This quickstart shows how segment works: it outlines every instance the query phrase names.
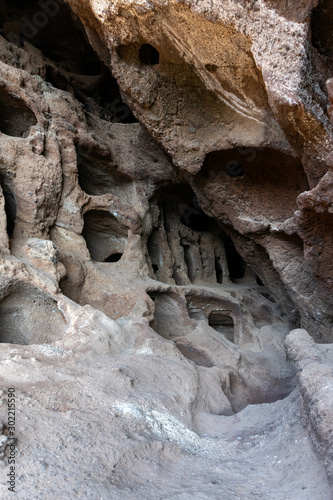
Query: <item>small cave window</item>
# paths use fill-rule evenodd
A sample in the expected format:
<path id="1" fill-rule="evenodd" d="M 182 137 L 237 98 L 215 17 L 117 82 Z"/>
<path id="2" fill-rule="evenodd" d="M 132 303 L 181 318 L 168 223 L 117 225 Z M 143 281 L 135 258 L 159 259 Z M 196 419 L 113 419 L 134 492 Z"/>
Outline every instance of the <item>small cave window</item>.
<path id="1" fill-rule="evenodd" d="M 159 64 L 159 60 L 160 56 L 158 51 L 156 48 L 149 44 L 143 44 L 140 48 L 139 53 L 139 57 L 142 64 L 149 65 L 155 65 Z"/>
<path id="2" fill-rule="evenodd" d="M 105 262 L 116 262 L 120 261 L 123 255 L 122 253 L 114 253 L 105 259 Z"/>
<path id="3" fill-rule="evenodd" d="M 5 204 L 5 210 L 7 222 L 6 227 L 7 225 L 7 233 L 9 238 L 11 238 L 13 234 L 15 226 L 15 222 L 17 214 L 17 206 L 15 197 L 12 191 L 7 183 L 2 179 L 0 179 L 0 183 L 3 193 Z"/>
<path id="4" fill-rule="evenodd" d="M 116 262 L 116 260 L 107 260 L 110 259 L 116 259 L 123 254 L 127 241 L 127 237 L 128 229 L 117 220 L 115 216 L 106 211 L 100 210 L 90 210 L 84 216 L 84 228 L 82 234 L 85 239 L 92 260 L 98 262 Z"/>
<path id="5" fill-rule="evenodd" d="M 152 267 L 155 274 L 155 276 L 158 271 L 159 269 L 159 266 L 156 264 L 152 264 Z"/>
<path id="6" fill-rule="evenodd" d="M 234 321 L 231 315 L 231 311 L 214 310 L 210 312 L 208 319 L 209 326 L 214 329 L 218 332 L 223 334 L 229 341 L 233 343 L 235 342 L 234 335 Z"/>
<path id="7" fill-rule="evenodd" d="M 180 221 L 184 225 L 195 231 L 200 232 L 208 231 L 211 229 L 214 222 L 212 218 L 207 215 L 199 206 L 197 201 L 195 197 L 193 203 L 191 203 L 183 210 Z"/>
<path id="8" fill-rule="evenodd" d="M 245 262 L 236 250 L 235 246 L 230 238 L 228 238 L 225 243 L 225 249 L 230 279 L 235 283 L 243 278 L 244 278 L 246 270 L 246 266 Z"/>
<path id="9" fill-rule="evenodd" d="M 9 93 L 3 88 L 0 91 L 0 132 L 9 136 L 26 138 L 29 134 L 31 126 L 35 125 L 37 122 L 36 116 L 23 100 L 16 96 Z"/>
<path id="10" fill-rule="evenodd" d="M 199 320 L 208 322 L 206 317 L 205 314 L 202 309 L 198 308 L 188 308 L 188 313 L 190 318 L 196 321 L 200 321 Z"/>

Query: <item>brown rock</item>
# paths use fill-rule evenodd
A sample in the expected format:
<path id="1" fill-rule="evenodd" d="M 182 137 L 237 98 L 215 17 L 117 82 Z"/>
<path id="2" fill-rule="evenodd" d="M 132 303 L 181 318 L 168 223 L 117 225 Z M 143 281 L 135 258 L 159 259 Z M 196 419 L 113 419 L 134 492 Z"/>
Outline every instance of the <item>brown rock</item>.
<path id="1" fill-rule="evenodd" d="M 1 4 L 0 69 L 0 376 L 2 383 L 0 454 L 0 498 L 9 498 L 5 472 L 8 453 L 7 387 L 15 387 L 17 395 L 17 492 L 19 499 L 78 498 L 289 498 L 307 500 L 332 498 L 332 340 L 332 130 L 330 120 L 332 102 L 330 12 L 328 1 L 291 3 L 284 0 L 208 2 L 126 1 L 32 1 Z"/>

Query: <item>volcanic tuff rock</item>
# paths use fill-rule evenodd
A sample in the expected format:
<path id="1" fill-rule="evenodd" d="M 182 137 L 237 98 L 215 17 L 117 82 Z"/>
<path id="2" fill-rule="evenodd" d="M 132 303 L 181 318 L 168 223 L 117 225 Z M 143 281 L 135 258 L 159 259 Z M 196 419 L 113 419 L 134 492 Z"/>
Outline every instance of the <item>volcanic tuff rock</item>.
<path id="1" fill-rule="evenodd" d="M 123 498 L 212 498 L 332 499 L 333 373 L 332 161 L 333 45 L 331 30 L 333 8 L 330 1 L 241 0 L 211 1 L 77 0 L 2 1 L 0 5 L 0 212 L 0 352 L 2 451 L 6 448 L 6 388 L 16 387 L 18 420 L 17 427 L 17 498 Z M 8 498 L 5 463 L 0 478 L 0 498 Z"/>

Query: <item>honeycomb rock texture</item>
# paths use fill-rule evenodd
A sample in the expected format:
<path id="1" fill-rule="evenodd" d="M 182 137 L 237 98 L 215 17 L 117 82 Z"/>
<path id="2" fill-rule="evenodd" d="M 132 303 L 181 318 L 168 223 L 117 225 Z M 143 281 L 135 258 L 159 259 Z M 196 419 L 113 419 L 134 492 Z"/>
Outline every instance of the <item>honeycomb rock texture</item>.
<path id="1" fill-rule="evenodd" d="M 11 439 L 8 425 L 7 388 L 16 388 L 16 496 L 21 500 L 216 499 L 331 500 L 333 480 L 333 139 L 333 40 L 332 36 L 333 4 L 328 0 L 185 0 L 0 0 L 0 498 L 6 500 L 13 496 L 7 485 Z"/>

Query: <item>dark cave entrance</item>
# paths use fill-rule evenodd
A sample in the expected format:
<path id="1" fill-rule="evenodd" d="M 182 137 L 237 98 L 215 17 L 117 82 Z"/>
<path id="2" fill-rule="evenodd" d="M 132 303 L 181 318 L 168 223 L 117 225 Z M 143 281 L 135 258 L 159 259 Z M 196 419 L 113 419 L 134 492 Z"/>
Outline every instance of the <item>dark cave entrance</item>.
<path id="1" fill-rule="evenodd" d="M 144 44 L 140 47 L 139 52 L 139 57 L 142 64 L 147 65 L 155 65 L 159 64 L 159 62 L 160 56 L 158 51 L 156 48 L 149 44 Z"/>
<path id="2" fill-rule="evenodd" d="M 230 311 L 213 310 L 209 313 L 208 320 L 209 326 L 218 332 L 224 335 L 230 342 L 235 343 L 234 325 L 234 321 Z"/>
<path id="3" fill-rule="evenodd" d="M 224 242 L 226 255 L 228 264 L 229 276 L 232 282 L 237 283 L 244 278 L 246 270 L 246 263 L 239 254 L 235 247 L 234 243 L 232 241 L 230 237 L 226 237 Z"/>
<path id="4" fill-rule="evenodd" d="M 4 198 L 5 204 L 6 222 L 6 226 L 8 237 L 11 238 L 13 234 L 15 226 L 15 222 L 17 215 L 17 205 L 15 197 L 11 188 L 8 182 L 0 176 L 0 183 L 2 190 Z"/>
<path id="5" fill-rule="evenodd" d="M 333 19 L 333 0 L 320 0 L 317 6 L 313 10 L 311 16 L 311 27 L 312 43 L 319 53 L 331 59 L 333 58 L 333 33 L 332 29 Z"/>
<path id="6" fill-rule="evenodd" d="M 26 138 L 29 134 L 31 127 L 37 123 L 37 119 L 34 113 L 27 105 L 24 101 L 17 96 L 12 95 L 3 88 L 0 88 L 0 132 L 9 136 Z"/>
<path id="7" fill-rule="evenodd" d="M 204 321 L 213 329 L 229 341 L 235 344 L 236 342 L 237 335 L 235 335 L 235 319 L 234 321 L 235 313 L 230 308 L 230 304 L 220 297 L 212 297 L 203 295 L 194 290 L 186 295 L 186 306 L 190 319 L 197 321 Z"/>
<path id="8" fill-rule="evenodd" d="M 197 198 L 193 195 L 193 202 L 189 203 L 185 208 L 181 215 L 180 222 L 194 231 L 201 232 L 210 230 L 214 224 L 214 220 L 205 213 L 201 208 L 198 203 Z"/>
<path id="9" fill-rule="evenodd" d="M 117 82 L 106 65 L 99 58 L 90 43 L 80 20 L 65 2 L 58 0 L 41 1 L 37 0 L 30 1 L 22 0 L 5 0 L 0 7 L 0 17 L 3 28 L 3 35 L 9 41 L 21 47 L 27 42 L 40 50 L 49 61 L 44 75 L 45 81 L 55 87 L 73 94 L 84 106 L 86 111 L 108 121 L 124 123 L 137 123 L 136 119 L 127 105 L 123 102 Z"/>
<path id="10" fill-rule="evenodd" d="M 73 73 L 92 76 L 100 74 L 101 68 L 100 62 L 88 41 L 80 21 L 67 4 L 61 0 L 42 1 L 38 0 L 5 0 L 1 6 L 1 17 L 4 24 L 4 35 L 7 40 L 22 47 L 25 41 L 39 49 L 45 57 L 53 61 L 63 69 Z"/>
<path id="11" fill-rule="evenodd" d="M 158 280 L 168 282 L 167 276 L 171 277 L 179 285 L 184 285 L 192 283 L 203 283 L 219 285 L 230 283 L 229 279 L 236 284 L 246 283 L 247 266 L 235 247 L 231 239 L 213 218 L 204 212 L 200 206 L 196 197 L 188 185 L 179 185 L 161 189 L 153 202 L 157 205 L 160 215 L 158 223 L 149 236 L 147 243 L 147 249 L 152 276 Z M 173 269 L 169 268 L 173 261 Z"/>
<path id="12" fill-rule="evenodd" d="M 113 215 L 106 211 L 98 210 L 90 210 L 84 216 L 84 228 L 82 234 L 86 241 L 87 246 L 92 260 L 98 262 L 104 262 L 115 263 L 120 260 L 126 247 L 128 230 L 127 227 L 120 223 Z"/>
<path id="13" fill-rule="evenodd" d="M 116 262 L 120 261 L 123 255 L 122 253 L 114 253 L 105 259 L 105 262 Z"/>

